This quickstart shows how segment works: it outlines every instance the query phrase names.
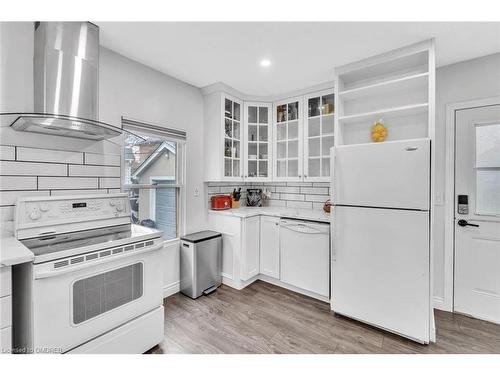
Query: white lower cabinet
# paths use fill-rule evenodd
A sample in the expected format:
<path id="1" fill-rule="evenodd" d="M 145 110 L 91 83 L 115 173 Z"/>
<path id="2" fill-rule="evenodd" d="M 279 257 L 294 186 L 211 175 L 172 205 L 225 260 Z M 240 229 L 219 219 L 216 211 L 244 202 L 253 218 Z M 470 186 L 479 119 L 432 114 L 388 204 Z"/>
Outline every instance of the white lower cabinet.
<path id="1" fill-rule="evenodd" d="M 0 267 L 0 354 L 10 353 L 12 345 L 12 300 L 11 291 L 12 293 L 11 284 L 11 267 Z"/>
<path id="2" fill-rule="evenodd" d="M 280 275 L 279 265 L 280 261 L 279 240 L 279 217 L 263 216 L 260 219 L 260 273 L 274 278 L 279 279 Z"/>
<path id="3" fill-rule="evenodd" d="M 227 216 L 214 213 L 209 213 L 210 219 L 211 229 L 222 234 L 223 239 L 222 260 L 222 271 L 223 283 L 237 289 L 241 289 L 252 282 L 254 277 L 258 275 L 260 271 L 259 262 L 259 254 L 260 220 L 259 216 L 244 218 L 233 216 Z"/>
<path id="4" fill-rule="evenodd" d="M 260 216 L 255 216 L 248 218 L 242 220 L 243 232 L 243 243 L 241 263 L 241 279 L 245 281 L 259 274 L 259 248 L 260 226 Z"/>

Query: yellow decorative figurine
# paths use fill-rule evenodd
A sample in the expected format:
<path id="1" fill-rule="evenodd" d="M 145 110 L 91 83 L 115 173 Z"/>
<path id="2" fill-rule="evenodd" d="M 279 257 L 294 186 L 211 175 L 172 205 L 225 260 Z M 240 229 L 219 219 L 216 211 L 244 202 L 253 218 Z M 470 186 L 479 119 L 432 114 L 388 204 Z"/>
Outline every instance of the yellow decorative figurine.
<path id="1" fill-rule="evenodd" d="M 371 135 L 373 141 L 376 142 L 382 142 L 387 138 L 388 132 L 387 128 L 383 125 L 383 122 L 384 121 L 380 120 L 376 122 L 372 128 Z"/>

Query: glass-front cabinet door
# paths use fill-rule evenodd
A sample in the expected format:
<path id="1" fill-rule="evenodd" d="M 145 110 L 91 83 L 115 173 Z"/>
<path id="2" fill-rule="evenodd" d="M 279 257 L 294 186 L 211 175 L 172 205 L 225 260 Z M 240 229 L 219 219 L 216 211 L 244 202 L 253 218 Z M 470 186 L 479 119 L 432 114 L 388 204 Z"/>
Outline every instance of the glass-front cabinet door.
<path id="1" fill-rule="evenodd" d="M 245 102 L 245 109 L 244 113 L 245 125 L 245 159 L 244 178 L 248 180 L 263 181 L 270 180 L 270 162 L 271 158 L 270 151 L 270 138 L 271 134 L 270 127 L 272 106 L 270 104 L 254 102 Z"/>
<path id="2" fill-rule="evenodd" d="M 243 178 L 242 145 L 243 144 L 242 139 L 243 134 L 242 130 L 241 119 L 242 102 L 234 98 L 227 95 L 223 95 L 223 115 L 224 137 L 224 146 L 223 151 L 224 155 L 223 160 L 223 175 L 225 180 L 240 180 Z"/>
<path id="3" fill-rule="evenodd" d="M 274 137 L 274 176 L 276 180 L 302 180 L 302 125 L 301 121 L 302 111 L 301 98 L 295 98 L 284 101 L 275 103 L 274 108 L 274 127 L 273 131 Z"/>
<path id="4" fill-rule="evenodd" d="M 329 181 L 330 173 L 330 148 L 334 146 L 334 98 L 333 89 L 315 93 L 304 97 L 305 115 L 304 142 L 304 180 L 311 181 Z"/>

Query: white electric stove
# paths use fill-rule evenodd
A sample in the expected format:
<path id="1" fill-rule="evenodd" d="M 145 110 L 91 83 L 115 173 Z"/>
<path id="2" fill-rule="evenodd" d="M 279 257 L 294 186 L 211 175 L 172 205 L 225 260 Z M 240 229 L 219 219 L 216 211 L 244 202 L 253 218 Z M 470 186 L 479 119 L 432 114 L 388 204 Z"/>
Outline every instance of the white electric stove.
<path id="1" fill-rule="evenodd" d="M 34 254 L 34 262 L 13 267 L 14 299 L 14 352 L 25 353 L 142 353 L 162 341 L 164 333 L 164 321 L 162 299 L 162 254 L 163 243 L 161 231 L 132 224 L 127 194 L 114 194 L 87 196 L 36 197 L 19 199 L 16 206 L 15 236 Z"/>

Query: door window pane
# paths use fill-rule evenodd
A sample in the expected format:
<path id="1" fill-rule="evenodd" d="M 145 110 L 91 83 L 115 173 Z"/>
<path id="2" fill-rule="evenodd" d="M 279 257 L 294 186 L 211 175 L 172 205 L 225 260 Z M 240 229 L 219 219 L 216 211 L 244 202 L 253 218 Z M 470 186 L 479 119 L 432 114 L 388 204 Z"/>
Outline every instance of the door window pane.
<path id="1" fill-rule="evenodd" d="M 298 118 L 298 109 L 299 104 L 298 102 L 294 102 L 289 104 L 288 105 L 288 120 L 290 121 L 299 119 Z"/>
<path id="2" fill-rule="evenodd" d="M 248 140 L 249 142 L 253 142 L 257 141 L 257 125 L 248 125 Z"/>
<path id="3" fill-rule="evenodd" d="M 480 125 L 475 127 L 476 133 L 476 167 L 500 167 L 500 124 L 492 124 L 490 125 Z"/>
<path id="4" fill-rule="evenodd" d="M 285 103 L 284 105 L 277 106 L 277 110 L 276 115 L 277 116 L 276 121 L 278 122 L 282 122 L 286 121 L 286 109 L 287 107 Z"/>
<path id="5" fill-rule="evenodd" d="M 480 215 L 500 215 L 500 170 L 489 170 L 477 170 L 476 175 L 476 213 Z"/>
<path id="6" fill-rule="evenodd" d="M 269 122 L 268 119 L 268 108 L 266 107 L 259 107 L 259 123 L 263 124 L 267 124 Z"/>
<path id="7" fill-rule="evenodd" d="M 331 95 L 326 95 L 322 97 L 322 114 L 324 115 L 328 115 L 333 113 L 334 111 L 334 94 L 329 94 Z"/>
<path id="8" fill-rule="evenodd" d="M 315 97 L 308 100 L 308 117 L 320 116 L 320 99 L 319 97 Z"/>
<path id="9" fill-rule="evenodd" d="M 255 106 L 249 106 L 248 109 L 248 122 L 251 123 L 257 123 L 257 107 Z"/>
<path id="10" fill-rule="evenodd" d="M 230 118 L 232 118 L 233 111 L 232 106 L 232 101 L 226 98 L 225 101 L 225 117 Z"/>
<path id="11" fill-rule="evenodd" d="M 238 121 L 240 121 L 240 104 L 235 102 L 234 103 L 233 118 Z"/>

